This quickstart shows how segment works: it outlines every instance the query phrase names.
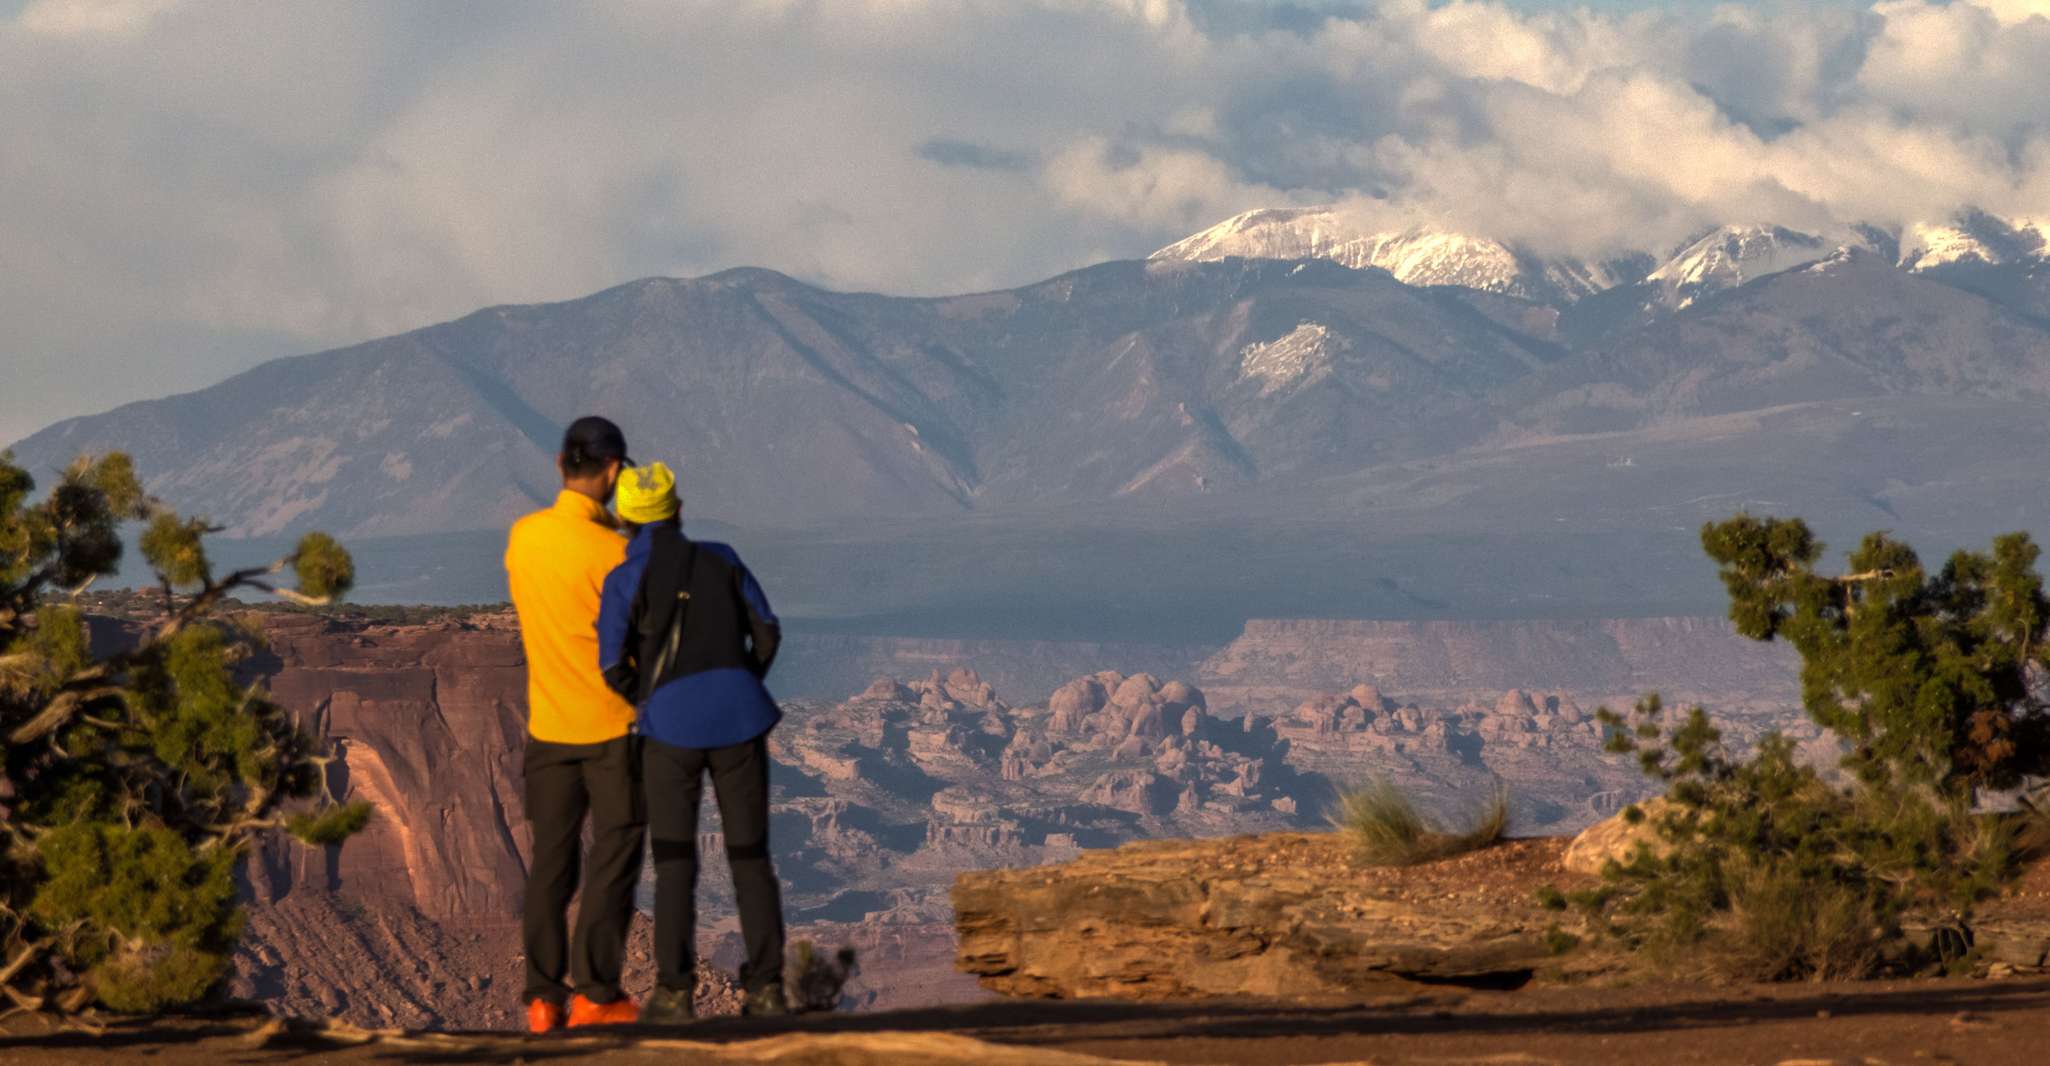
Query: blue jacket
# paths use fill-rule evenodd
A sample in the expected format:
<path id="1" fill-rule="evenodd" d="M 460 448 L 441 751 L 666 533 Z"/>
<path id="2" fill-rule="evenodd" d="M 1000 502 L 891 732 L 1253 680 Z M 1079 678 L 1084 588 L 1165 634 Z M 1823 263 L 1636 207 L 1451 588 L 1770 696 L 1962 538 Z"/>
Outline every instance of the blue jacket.
<path id="1" fill-rule="evenodd" d="M 768 732 L 780 719 L 780 710 L 756 673 L 746 668 L 721 668 L 686 674 L 658 686 L 639 706 L 638 727 L 642 735 L 673 746 L 702 749 L 725 747 L 750 741 Z M 640 529 L 628 545 L 625 561 L 609 573 L 603 584 L 598 629 L 601 670 L 609 670 L 631 653 L 639 636 L 631 632 L 633 606 L 652 554 L 651 526 Z M 697 550 L 717 555 L 738 572 L 744 604 L 756 619 L 772 627 L 778 623 L 761 587 L 730 545 L 696 540 Z"/>

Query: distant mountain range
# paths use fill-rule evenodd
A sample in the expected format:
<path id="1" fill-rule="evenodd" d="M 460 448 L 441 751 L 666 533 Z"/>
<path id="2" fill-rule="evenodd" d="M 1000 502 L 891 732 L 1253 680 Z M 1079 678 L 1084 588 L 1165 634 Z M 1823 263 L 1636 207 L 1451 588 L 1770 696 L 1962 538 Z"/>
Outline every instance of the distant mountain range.
<path id="1" fill-rule="evenodd" d="M 1159 250 L 1153 259 L 1210 261 L 1228 258 L 1327 259 L 1357 268 L 1380 268 L 1410 285 L 1466 287 L 1562 306 L 1615 289 L 1638 290 L 1648 305 L 1681 310 L 1698 299 L 1849 250 L 1863 251 L 1891 260 L 1902 269 L 1917 273 L 1957 268 L 2013 268 L 2025 274 L 2040 269 L 2050 255 L 2050 220 L 2006 220 L 1978 211 L 1966 211 L 1945 222 L 1915 224 L 1898 233 L 1870 225 L 1846 227 L 1835 233 L 1807 233 L 1772 224 L 1731 224 L 1712 228 L 1672 249 L 1618 254 L 1597 262 L 1543 255 L 1491 238 L 1421 226 L 1392 231 L 1364 230 L 1346 211 L 1332 207 L 1251 210 Z"/>
<path id="2" fill-rule="evenodd" d="M 682 462 L 688 497 L 708 514 L 743 523 L 811 527 L 848 515 L 948 515 L 999 507 L 1219 492 L 1264 480 L 1343 472 L 1369 461 L 1443 452 L 1489 433 L 1496 421 L 1489 398 L 1559 356 L 1550 344 L 1499 324 L 1524 308 L 1403 286 L 1381 271 L 1353 271 L 1334 264 L 1233 261 L 1225 264 L 1110 263 L 1009 292 L 940 300 L 829 293 L 764 270 L 736 270 L 701 279 L 640 281 L 564 304 L 486 309 L 456 322 L 333 352 L 274 362 L 207 390 L 62 423 L 20 444 L 21 457 L 46 467 L 77 451 L 125 448 L 143 457 L 154 489 L 213 515 L 237 534 L 268 535 L 312 524 L 355 536 L 494 527 L 553 493 L 550 460 L 562 424 L 580 412 L 603 411 L 620 421 L 640 454 Z"/>
<path id="3" fill-rule="evenodd" d="M 1676 597 L 1643 576 L 1697 558 L 1688 540 L 1700 520 L 1745 504 L 1814 515 L 1827 529 L 1893 528 L 1959 543 L 2000 527 L 2050 524 L 2035 484 L 2050 465 L 2050 266 L 2041 225 L 1969 215 L 1944 226 L 1820 235 L 1767 226 L 1723 227 L 1664 256 L 1589 263 L 1547 260 L 1495 241 L 1426 231 L 1352 234 L 1332 211 L 1255 211 L 1173 245 L 1146 261 L 1107 263 L 1006 292 L 921 299 L 828 292 L 763 269 L 635 282 L 566 303 L 496 308 L 396 337 L 267 364 L 208 389 L 59 423 L 14 446 L 18 458 L 44 473 L 82 450 L 136 453 L 152 489 L 251 538 L 322 527 L 354 539 L 496 530 L 553 493 L 552 451 L 563 422 L 599 410 L 621 421 L 640 456 L 682 463 L 688 508 L 778 545 L 820 588 L 809 601 L 822 616 L 848 618 L 1000 604 L 1024 613 L 1095 589 L 1136 627 L 1165 610 L 1356 614 L 1568 611 L 1713 608 L 1713 584 L 1699 568 L 1670 579 Z M 1504 552 L 1559 562 L 1604 535 L 1633 543 L 1607 575 L 1501 567 Z M 409 599 L 497 598 L 472 580 L 459 590 L 410 584 Z M 1939 498 L 1959 513 L 1917 512 Z M 1045 576 L 1093 574 L 1086 587 Z"/>

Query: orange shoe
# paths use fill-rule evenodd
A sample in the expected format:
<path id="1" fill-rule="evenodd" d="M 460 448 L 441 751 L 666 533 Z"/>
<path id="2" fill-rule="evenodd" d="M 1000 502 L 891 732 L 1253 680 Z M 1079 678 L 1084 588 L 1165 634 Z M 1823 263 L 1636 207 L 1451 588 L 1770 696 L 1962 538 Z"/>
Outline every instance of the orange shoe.
<path id="1" fill-rule="evenodd" d="M 631 998 L 623 995 L 618 999 L 602 1004 L 592 1001 L 580 994 L 572 996 L 567 1025 L 571 1028 L 599 1025 L 631 1024 L 637 1021 L 640 1010 Z"/>
<path id="2" fill-rule="evenodd" d="M 561 1027 L 564 1021 L 562 1005 L 543 999 L 536 998 L 527 1004 L 527 1018 L 528 1032 L 532 1034 L 544 1034 Z"/>

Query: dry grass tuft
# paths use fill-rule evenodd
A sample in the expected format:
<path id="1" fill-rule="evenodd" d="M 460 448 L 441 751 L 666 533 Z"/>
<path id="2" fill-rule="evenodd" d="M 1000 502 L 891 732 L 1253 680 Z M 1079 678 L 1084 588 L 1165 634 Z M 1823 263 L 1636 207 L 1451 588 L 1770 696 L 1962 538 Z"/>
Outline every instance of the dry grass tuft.
<path id="1" fill-rule="evenodd" d="M 1742 871 L 1732 894 L 1728 927 L 1718 939 L 1715 968 L 1727 976 L 1750 981 L 1853 980 L 1874 976 L 1882 965 L 1889 932 L 1869 893 L 1847 885 L 1820 883 L 1783 869 L 1761 866 Z"/>
<path id="2" fill-rule="evenodd" d="M 1376 779 L 1359 789 L 1342 795 L 1332 820 L 1336 829 L 1351 839 L 1359 860 L 1369 865 L 1403 866 L 1432 861 L 1483 849 L 1503 840 L 1510 820 L 1507 794 L 1499 785 L 1473 818 L 1470 828 L 1457 830 L 1442 825 L 1421 812 L 1407 794 L 1385 779 Z"/>

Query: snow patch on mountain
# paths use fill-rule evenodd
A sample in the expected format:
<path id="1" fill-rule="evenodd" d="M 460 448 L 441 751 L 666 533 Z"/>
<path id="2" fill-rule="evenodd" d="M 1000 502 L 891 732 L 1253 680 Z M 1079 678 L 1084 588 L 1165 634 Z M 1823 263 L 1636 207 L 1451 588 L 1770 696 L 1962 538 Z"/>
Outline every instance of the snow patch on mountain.
<path id="1" fill-rule="evenodd" d="M 1261 209 L 1241 214 L 1157 251 L 1151 259 L 1202 261 L 1232 257 L 1270 259 L 1328 259 L 1356 269 L 1379 267 L 1410 286 L 1453 285 L 1547 302 L 1571 302 L 1629 280 L 1614 267 L 1566 259 L 1547 259 L 1523 252 L 1494 239 L 1420 226 L 1397 231 L 1364 232 L 1341 213 L 1329 207 L 1288 209 Z"/>
<path id="2" fill-rule="evenodd" d="M 1350 343 L 1321 324 L 1304 321 L 1286 335 L 1271 341 L 1247 345 L 1241 352 L 1240 373 L 1241 380 L 1260 380 L 1262 396 L 1279 390 L 1328 375 L 1331 371 L 1335 355 L 1349 349 Z"/>

